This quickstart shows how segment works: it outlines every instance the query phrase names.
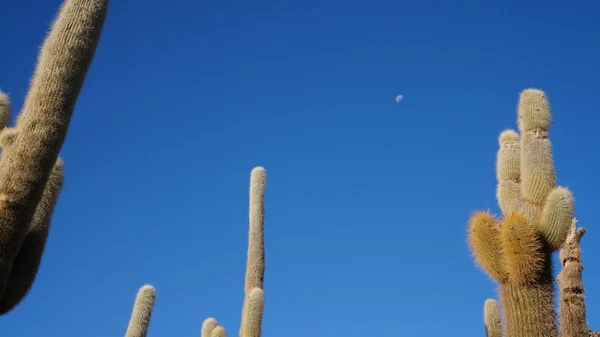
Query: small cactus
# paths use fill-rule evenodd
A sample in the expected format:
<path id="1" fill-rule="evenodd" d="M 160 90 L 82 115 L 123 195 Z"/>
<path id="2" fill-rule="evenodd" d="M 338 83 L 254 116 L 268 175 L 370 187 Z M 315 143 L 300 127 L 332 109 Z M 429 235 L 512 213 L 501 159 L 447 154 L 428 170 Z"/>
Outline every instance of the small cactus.
<path id="1" fill-rule="evenodd" d="M 486 337 L 502 337 L 501 316 L 497 301 L 493 299 L 487 299 L 484 304 L 484 321 L 486 332 Z"/>
<path id="2" fill-rule="evenodd" d="M 44 251 L 53 209 L 63 182 L 63 162 L 58 156 L 66 136 L 74 107 L 96 49 L 107 12 L 108 0 L 65 0 L 42 46 L 35 71 L 23 106 L 14 127 L 8 128 L 11 110 L 10 101 L 6 94 L 0 92 L 0 144 L 2 151 L 0 158 L 0 314 L 5 314 L 18 305 L 28 292 L 34 280 Z"/>

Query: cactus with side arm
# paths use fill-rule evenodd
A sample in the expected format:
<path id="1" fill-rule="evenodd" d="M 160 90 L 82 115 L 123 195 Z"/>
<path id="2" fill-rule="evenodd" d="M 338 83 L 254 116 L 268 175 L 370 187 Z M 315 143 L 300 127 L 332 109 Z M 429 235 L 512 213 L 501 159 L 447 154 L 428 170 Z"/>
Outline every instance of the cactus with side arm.
<path id="1" fill-rule="evenodd" d="M 492 299 L 486 300 L 484 306 L 484 323 L 488 337 L 576 337 L 599 336 L 597 332 L 588 329 L 581 276 L 583 269 L 581 257 L 580 240 L 586 230 L 575 226 L 573 195 L 566 187 L 556 186 L 556 178 L 548 132 L 551 120 L 550 105 L 543 90 L 528 89 L 521 92 L 518 108 L 518 125 L 520 134 L 513 130 L 506 130 L 500 133 L 496 164 L 497 188 L 496 197 L 503 216 L 499 219 L 487 211 L 475 212 L 470 219 L 468 232 L 469 245 L 477 263 L 499 286 L 502 311 L 498 310 L 498 303 Z M 553 298 L 555 286 L 552 269 L 552 253 L 561 248 L 560 257 L 563 267 L 557 278 L 560 287 L 559 292 L 560 332 L 556 319 L 557 315 Z"/>
<path id="2" fill-rule="evenodd" d="M 503 310 L 504 326 L 504 335 L 510 337 L 558 337 L 558 331 L 553 299 L 554 285 L 552 270 L 552 253 L 560 248 L 566 240 L 574 214 L 574 198 L 568 189 L 557 185 L 551 146 L 548 136 L 551 119 L 550 107 L 544 91 L 528 88 L 521 93 L 518 108 L 518 126 L 520 134 L 513 130 L 505 130 L 500 134 L 496 170 L 498 184 L 496 196 L 503 216 L 499 219 L 488 212 L 477 212 L 470 218 L 469 233 L 470 247 L 479 266 L 499 284 L 499 292 Z"/>
<path id="3" fill-rule="evenodd" d="M 42 46 L 24 104 L 13 127 L 7 127 L 11 111 L 9 98 L 5 93 L 0 94 L 0 144 L 2 151 L 0 158 L 0 314 L 6 314 L 21 302 L 33 284 L 44 251 L 53 209 L 63 182 L 63 164 L 59 154 L 67 134 L 69 125 L 78 96 L 95 53 L 107 12 L 108 0 L 65 0 Z"/>

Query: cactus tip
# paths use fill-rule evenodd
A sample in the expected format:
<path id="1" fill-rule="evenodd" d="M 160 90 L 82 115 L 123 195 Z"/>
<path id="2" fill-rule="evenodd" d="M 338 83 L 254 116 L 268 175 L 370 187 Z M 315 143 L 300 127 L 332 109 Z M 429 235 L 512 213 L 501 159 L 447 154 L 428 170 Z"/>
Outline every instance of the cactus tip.
<path id="1" fill-rule="evenodd" d="M 519 136 L 517 132 L 511 129 L 508 129 L 501 132 L 499 138 L 499 144 L 502 145 L 511 142 L 515 142 L 519 140 Z"/>

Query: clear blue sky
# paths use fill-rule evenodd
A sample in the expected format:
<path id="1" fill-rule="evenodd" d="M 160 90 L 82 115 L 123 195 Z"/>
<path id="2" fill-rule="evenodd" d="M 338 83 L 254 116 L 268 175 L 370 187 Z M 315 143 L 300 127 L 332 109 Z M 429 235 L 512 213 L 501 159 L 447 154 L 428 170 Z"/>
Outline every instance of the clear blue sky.
<path id="1" fill-rule="evenodd" d="M 589 230 L 583 242 L 588 311 L 591 328 L 600 329 L 600 249 L 600 227 L 597 216 L 600 182 L 598 95 L 600 72 L 600 5 L 595 1 L 461 1 L 323 0 L 250 2 L 245 1 L 113 0 L 95 60 L 81 94 L 62 154 L 66 162 L 66 184 L 58 204 L 42 268 L 30 295 L 13 313 L 0 319 L 4 337 L 62 336 L 106 337 L 124 335 L 137 289 L 148 282 L 157 288 L 157 299 L 149 336 L 198 336 L 203 319 L 214 315 L 233 337 L 237 336 L 241 310 L 247 236 L 248 181 L 251 168 L 261 164 L 268 171 L 264 337 L 389 336 L 483 336 L 482 301 L 495 295 L 495 285 L 473 265 L 465 241 L 465 224 L 473 209 L 489 207 L 496 211 L 494 166 L 498 132 L 515 124 L 518 93 L 527 86 L 545 89 L 553 106 L 555 122 L 551 131 L 559 182 L 575 191 L 579 223 Z M 3 0 L 0 24 L 0 88 L 11 95 L 18 110 L 23 100 L 39 46 L 61 0 L 41 1 Z M 393 98 L 400 93 L 406 98 L 398 105 Z"/>

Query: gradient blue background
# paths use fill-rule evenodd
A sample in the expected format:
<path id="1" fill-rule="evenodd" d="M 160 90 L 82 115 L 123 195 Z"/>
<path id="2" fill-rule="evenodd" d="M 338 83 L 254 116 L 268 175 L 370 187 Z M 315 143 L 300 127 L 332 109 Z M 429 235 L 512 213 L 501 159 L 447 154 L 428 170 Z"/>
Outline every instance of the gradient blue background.
<path id="1" fill-rule="evenodd" d="M 213 315 L 235 337 L 239 327 L 246 253 L 249 172 L 257 164 L 267 167 L 266 267 L 264 337 L 347 336 L 483 336 L 482 307 L 484 299 L 495 295 L 493 283 L 473 265 L 465 241 L 465 224 L 473 209 L 496 207 L 494 162 L 499 131 L 515 125 L 518 93 L 527 86 L 547 90 L 556 119 L 551 132 L 560 184 L 569 186 L 575 192 L 578 219 L 589 231 L 583 241 L 588 312 L 591 328 L 600 329 L 600 232 L 598 217 L 600 178 L 598 97 L 600 70 L 600 4 L 593 1 L 460 1 L 324 0 L 249 2 L 243 1 L 113 1 L 100 46 L 77 105 L 63 153 L 66 163 L 66 184 L 57 207 L 45 257 L 34 288 L 17 310 L 0 319 L 2 334 L 8 337 L 59 336 L 123 336 L 138 287 L 150 282 L 158 291 L 149 336 L 198 336 L 202 320 Z M 12 96 L 16 111 L 22 104 L 38 49 L 61 1 L 3 0 L 0 24 L 0 88 Z M 398 93 L 406 97 L 399 105 L 393 100 Z"/>

